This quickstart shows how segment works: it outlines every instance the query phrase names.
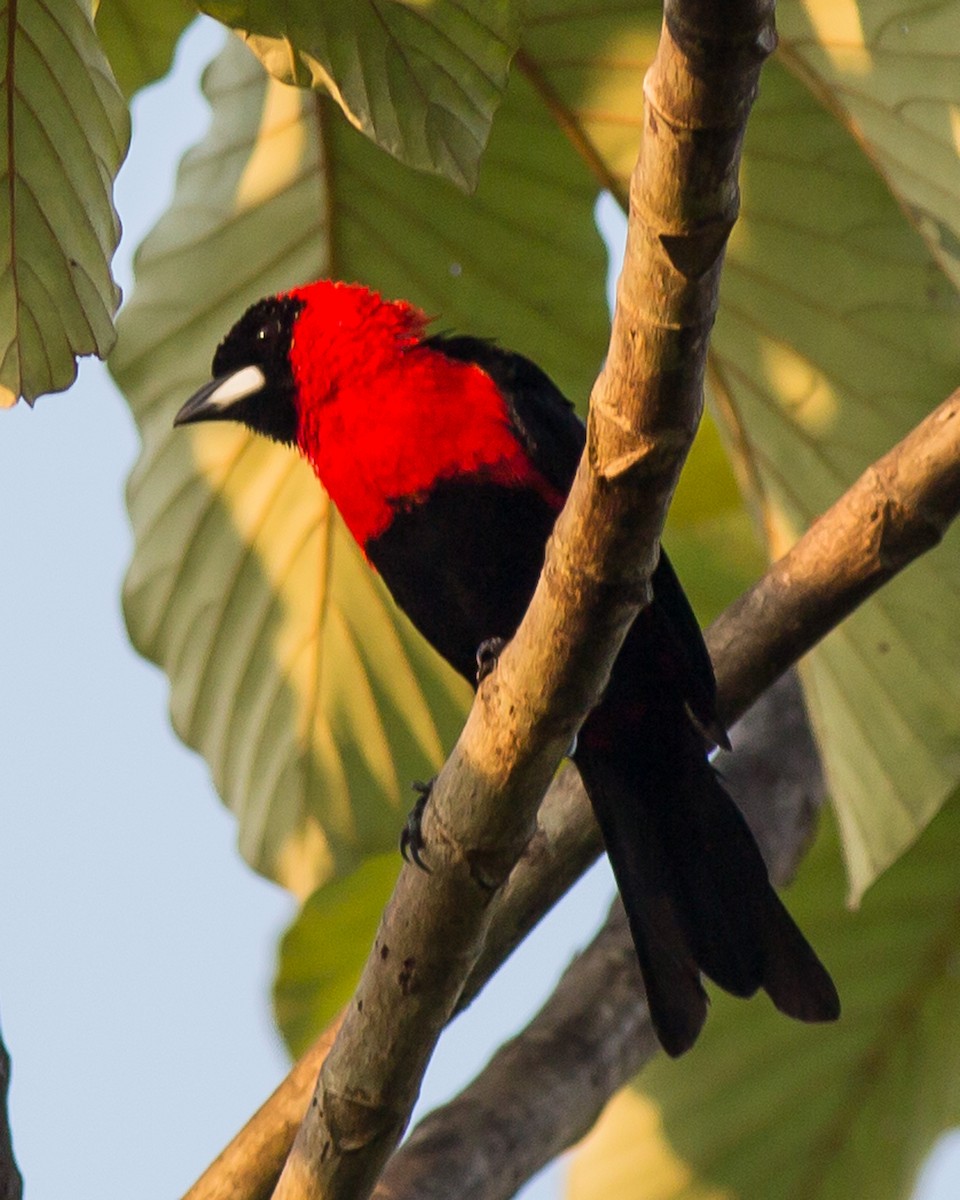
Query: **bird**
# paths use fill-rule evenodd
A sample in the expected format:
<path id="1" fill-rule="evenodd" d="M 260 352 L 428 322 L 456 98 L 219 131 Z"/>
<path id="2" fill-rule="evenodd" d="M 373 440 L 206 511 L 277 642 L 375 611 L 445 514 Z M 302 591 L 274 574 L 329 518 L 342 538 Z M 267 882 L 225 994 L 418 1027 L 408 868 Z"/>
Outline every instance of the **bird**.
<path id="1" fill-rule="evenodd" d="M 549 535 L 572 483 L 584 447 L 586 430 L 569 401 L 535 362 L 482 337 L 428 330 L 433 320 L 408 301 L 387 299 L 362 284 L 324 279 L 257 301 L 240 316 L 214 353 L 210 380 L 179 409 L 174 424 L 229 420 L 296 450 L 307 460 L 372 567 L 420 633 L 474 687 L 518 627 L 537 583 Z M 594 811 L 629 921 L 654 1031 L 667 1054 L 678 1057 L 695 1043 L 708 1013 L 704 975 L 734 996 L 749 997 L 762 988 L 781 1012 L 807 1023 L 838 1018 L 840 1001 L 830 975 L 774 890 L 752 833 L 709 759 L 710 743 L 728 744 L 718 716 L 714 673 L 698 622 L 665 552 L 661 551 L 652 579 L 652 601 L 639 612 L 621 648 L 602 699 L 581 726 L 573 756 Z M 405 840 L 417 861 L 423 848 L 417 823 Z"/>

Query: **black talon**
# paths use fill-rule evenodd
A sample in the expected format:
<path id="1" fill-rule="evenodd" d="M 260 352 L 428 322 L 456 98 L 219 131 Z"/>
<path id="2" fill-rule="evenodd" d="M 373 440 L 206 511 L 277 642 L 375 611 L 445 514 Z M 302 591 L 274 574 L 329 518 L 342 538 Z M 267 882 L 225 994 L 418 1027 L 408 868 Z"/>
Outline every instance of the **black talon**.
<path id="1" fill-rule="evenodd" d="M 478 647 L 476 653 L 477 670 L 476 679 L 478 687 L 496 667 L 500 656 L 506 644 L 506 639 L 499 637 L 493 637 L 485 640 Z"/>
<path id="2" fill-rule="evenodd" d="M 418 796 L 401 832 L 400 843 L 400 853 L 405 862 L 411 862 L 421 869 L 429 873 L 429 868 L 420 855 L 426 844 L 422 832 L 422 818 L 432 790 L 433 780 L 426 782 L 414 781 L 412 787 Z"/>

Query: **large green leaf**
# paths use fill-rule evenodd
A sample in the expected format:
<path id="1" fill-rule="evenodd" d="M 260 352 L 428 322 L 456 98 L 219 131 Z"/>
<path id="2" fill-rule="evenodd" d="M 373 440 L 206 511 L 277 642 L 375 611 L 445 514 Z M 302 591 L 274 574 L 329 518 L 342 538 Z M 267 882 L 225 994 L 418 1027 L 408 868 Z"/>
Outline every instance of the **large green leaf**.
<path id="1" fill-rule="evenodd" d="M 180 35 L 196 17 L 196 9 L 184 0 L 102 0 L 96 7 L 96 29 L 117 81 L 125 96 L 131 98 L 135 92 L 162 77 L 169 71 Z"/>
<path id="2" fill-rule="evenodd" d="M 112 183 L 125 154 L 129 136 L 128 113 L 92 27 L 88 4 L 81 0 L 9 0 L 0 6 L 0 46 L 4 135 L 0 152 L 0 405 L 14 404 L 21 395 L 31 404 L 41 393 L 66 389 L 76 377 L 76 357 L 94 353 L 105 358 L 115 339 L 113 320 L 120 294 L 111 276 L 110 262 L 121 232 L 112 201 Z"/>
<path id="3" fill-rule="evenodd" d="M 856 913 L 841 913 L 843 885 L 832 825 L 824 831 L 787 896 L 788 904 L 834 974 L 844 1006 L 840 1022 L 831 1026 L 804 1026 L 777 1013 L 765 997 L 746 1002 L 716 993 L 710 1018 L 696 1047 L 680 1061 L 655 1060 L 640 1077 L 638 1091 L 613 1104 L 576 1158 L 568 1192 L 570 1200 L 750 1200 L 844 1200 L 861 1195 L 876 1200 L 902 1200 L 938 1133 L 960 1120 L 960 973 L 957 969 L 960 934 L 960 893 L 955 851 L 960 834 L 960 796 L 954 796 L 916 846 L 881 878 Z"/>
<path id="4" fill-rule="evenodd" d="M 783 60 L 852 130 L 954 284 L 960 286 L 960 75 L 957 69 L 958 21 L 955 0 L 937 0 L 919 5 L 900 0 L 786 0 L 778 5 L 778 22 L 782 36 Z"/>
<path id="5" fill-rule="evenodd" d="M 443 180 L 403 168 L 350 127 L 326 98 L 268 81 L 256 60 L 234 40 L 209 70 L 205 85 L 215 113 L 210 134 L 184 161 L 173 205 L 137 255 L 137 289 L 123 316 L 113 368 L 133 407 L 145 444 L 128 492 L 137 545 L 125 588 L 125 609 L 133 641 L 170 674 L 175 727 L 210 763 L 219 792 L 239 817 L 241 848 L 251 863 L 304 895 L 335 873 L 352 870 L 363 856 L 393 848 L 412 781 L 434 771 L 462 719 L 468 691 L 430 651 L 390 603 L 306 466 L 288 451 L 225 425 L 174 432 L 170 423 L 179 404 L 208 376 L 213 347 L 247 303 L 259 296 L 325 273 L 368 282 L 393 295 L 405 294 L 448 325 L 491 334 L 539 356 L 572 395 L 584 395 L 599 363 L 606 337 L 602 245 L 590 221 L 596 189 L 521 79 L 515 82 L 501 115 L 476 198 L 468 199 Z"/>
<path id="6" fill-rule="evenodd" d="M 960 21 L 946 20 L 944 5 L 926 6 L 919 18 L 904 5 L 882 4 L 883 28 L 870 19 L 877 55 L 859 55 L 857 94 L 826 73 L 825 61 L 841 61 L 843 47 L 814 52 L 809 27 L 849 18 L 853 3 L 789 3 L 784 53 L 795 71 L 800 56 L 823 67 L 816 98 L 776 61 L 767 66 L 748 131 L 742 176 L 743 207 L 729 247 L 711 359 L 711 381 L 716 410 L 772 554 L 779 554 L 856 476 L 954 388 L 960 369 L 960 302 L 945 268 L 948 235 L 928 236 L 934 213 L 942 231 L 955 219 L 956 111 L 949 106 L 960 85 L 953 63 L 960 51 Z M 854 898 L 909 845 L 960 779 L 960 559 L 957 534 L 874 600 L 808 659 L 804 675 L 839 817 Z M 560 20 L 551 2 L 532 5 L 520 60 L 616 195 L 625 197 L 640 128 L 642 70 L 655 48 L 659 13 L 652 4 L 633 15 L 616 3 L 568 2 Z M 839 97 L 830 109 L 887 107 L 871 126 L 885 155 L 883 176 L 821 98 L 833 100 L 832 83 Z M 908 191 L 906 181 L 917 161 L 915 123 L 939 136 L 954 128 L 952 149 L 943 145 Z M 905 44 L 910 47 L 902 78 L 893 79 Z M 901 188 L 895 199 L 885 181 Z"/>
<path id="7" fill-rule="evenodd" d="M 409 165 L 445 176 L 467 189 L 476 186 L 479 161 L 507 81 L 510 60 L 517 46 L 517 26 L 510 0 L 325 0 L 323 4 L 294 0 L 279 6 L 270 0 L 204 0 L 199 7 L 239 31 L 270 72 L 283 82 L 328 90 L 335 97 L 350 121 L 387 151 Z"/>
<path id="8" fill-rule="evenodd" d="M 856 144 L 795 80 L 772 64 L 748 135 L 743 174 L 744 220 L 731 239 L 714 342 L 713 382 L 737 417 L 736 448 L 755 487 L 772 550 L 778 554 L 872 462 L 953 389 L 960 369 L 960 306 L 956 292 Z M 911 843 L 956 785 L 960 770 L 960 561 L 956 531 L 941 550 L 922 559 L 832 634 L 805 663 L 803 675 L 843 836 L 854 898 Z"/>

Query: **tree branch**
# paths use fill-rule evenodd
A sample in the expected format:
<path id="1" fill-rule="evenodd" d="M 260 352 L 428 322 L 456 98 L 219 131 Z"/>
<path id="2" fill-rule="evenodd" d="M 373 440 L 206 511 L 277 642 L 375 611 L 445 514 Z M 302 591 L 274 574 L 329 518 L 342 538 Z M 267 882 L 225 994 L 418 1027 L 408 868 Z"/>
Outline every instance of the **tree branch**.
<path id="1" fill-rule="evenodd" d="M 806 651 L 881 583 L 925 552 L 960 511 L 960 389 L 865 474 L 746 595 L 732 605 L 706 633 L 719 681 L 719 704 L 728 717 L 740 715 L 766 687 L 775 664 Z M 463 1008 L 532 927 L 593 860 L 599 850 L 598 830 L 574 770 L 568 767 L 553 784 L 541 808 L 538 829 L 492 907 L 488 940 L 463 989 L 457 1008 Z M 291 1114 L 303 1113 L 328 1040 L 325 1034 L 191 1191 L 187 1200 L 264 1200 L 278 1176 L 293 1132 Z M 775 880 L 783 881 L 787 873 L 778 855 L 777 837 L 747 811 Z M 225 1176 L 217 1169 L 222 1163 L 243 1161 L 241 1145 L 272 1148 L 246 1164 L 246 1174 Z M 743 755 L 740 748 L 722 766 L 734 789 Z M 795 846 L 804 841 L 805 823 L 784 839 L 790 864 Z M 274 1128 L 286 1130 L 286 1141 L 269 1133 Z M 248 1132 L 261 1124 L 265 1132 Z"/>
<path id="2" fill-rule="evenodd" d="M 424 1119 L 388 1163 L 374 1191 L 373 1200 L 441 1200 L 454 1195 L 460 1200 L 505 1200 L 544 1165 L 588 1132 L 608 1099 L 658 1048 L 647 1010 L 639 968 L 623 907 L 617 900 L 597 938 L 572 963 L 544 1007 L 522 1033 L 502 1046 L 477 1078 L 459 1096 Z"/>
<path id="3" fill-rule="evenodd" d="M 21 1200 L 23 1187 L 21 1176 L 14 1157 L 8 1111 L 8 1095 L 10 1080 L 10 1057 L 2 1038 L 0 1038 L 0 1200 Z"/>
<path id="4" fill-rule="evenodd" d="M 588 948 L 573 961 L 544 1007 L 520 1034 L 500 1048 L 478 1077 L 455 1099 L 427 1116 L 390 1160 L 374 1192 L 374 1200 L 438 1200 L 455 1194 L 461 1200 L 505 1200 L 543 1166 L 586 1134 L 613 1093 L 630 1080 L 658 1048 L 646 1006 L 636 955 L 621 903 L 616 901 L 603 928 Z M 747 817 L 778 883 L 790 877 L 809 841 L 824 792 L 823 777 L 796 676 L 792 672 L 772 687 L 733 731 L 738 753 L 719 756 L 726 783 Z"/>
<path id="5" fill-rule="evenodd" d="M 375 1193 L 376 1200 L 402 1200 L 456 1194 L 467 1200 L 505 1200 L 527 1179 L 590 1128 L 609 1096 L 631 1079 L 656 1050 L 626 920 L 615 912 L 593 944 L 573 962 L 544 1008 L 519 1036 L 501 1048 L 476 1080 L 450 1104 L 427 1117 L 389 1163 Z M 721 710 L 734 714 L 752 703 L 774 674 L 802 654 L 877 589 L 939 540 L 960 511 L 960 388 L 895 447 L 873 465 L 764 577 L 718 619 L 707 635 L 717 668 Z M 823 793 L 822 773 L 793 677 L 774 685 L 734 731 L 737 754 L 720 756 L 718 764 L 751 825 L 776 883 L 787 882 L 809 842 Z"/>
<path id="6" fill-rule="evenodd" d="M 183 1200 L 267 1200 L 275 1186 L 305 1112 L 321 1067 L 339 1028 L 342 1016 L 338 1016 L 295 1064 L 287 1076 L 184 1196 Z"/>
<path id="7" fill-rule="evenodd" d="M 708 644 L 716 666 L 722 718 L 728 720 L 744 711 L 754 697 L 817 643 L 846 616 L 920 554 L 938 544 L 957 512 L 960 489 L 960 392 L 959 388 L 898 444 L 863 473 L 857 481 L 766 574 L 762 580 L 722 614 L 708 632 Z"/>
<path id="8" fill-rule="evenodd" d="M 547 549 L 543 573 L 525 618 L 495 671 L 480 689 L 460 738 L 436 783 L 424 824 L 432 872 L 402 871 L 376 940 L 276 1189 L 277 1200 L 357 1200 L 368 1194 L 409 1118 L 427 1061 L 483 945 L 492 901 L 534 831 L 536 809 L 571 738 L 602 694 L 612 664 L 638 608 L 647 603 L 667 506 L 700 416 L 707 337 L 714 320 L 723 250 L 738 207 L 737 173 L 745 120 L 756 90 L 760 64 L 773 47 L 772 0 L 727 4 L 719 15 L 711 3 L 668 1 L 658 54 L 645 80 L 645 134 L 631 188 L 631 216 L 608 357 L 591 397 L 586 451 Z"/>
<path id="9" fill-rule="evenodd" d="M 538 812 L 536 832 L 525 847 L 516 869 L 491 905 L 491 927 L 480 955 L 464 986 L 455 1011 L 465 1009 L 507 957 L 577 878 L 595 861 L 603 847 L 576 769 L 569 765 L 554 780 Z M 183 1200 L 266 1200 L 273 1192 L 312 1094 L 320 1070 L 342 1018 L 342 1013 L 301 1057 L 281 1083 L 185 1195 Z"/>

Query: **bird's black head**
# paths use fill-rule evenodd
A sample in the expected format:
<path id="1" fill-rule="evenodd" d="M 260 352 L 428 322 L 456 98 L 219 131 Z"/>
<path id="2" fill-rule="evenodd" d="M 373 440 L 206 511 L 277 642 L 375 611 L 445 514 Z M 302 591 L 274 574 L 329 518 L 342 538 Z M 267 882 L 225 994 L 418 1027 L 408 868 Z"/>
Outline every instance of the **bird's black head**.
<path id="1" fill-rule="evenodd" d="M 304 302 L 292 296 L 277 296 L 258 301 L 239 319 L 218 347 L 212 365 L 213 379 L 192 396 L 177 413 L 174 424 L 179 425 L 211 420 L 229 420 L 242 422 L 253 430 L 286 444 L 295 444 L 299 417 L 295 403 L 295 383 L 289 357 L 294 325 Z"/>

